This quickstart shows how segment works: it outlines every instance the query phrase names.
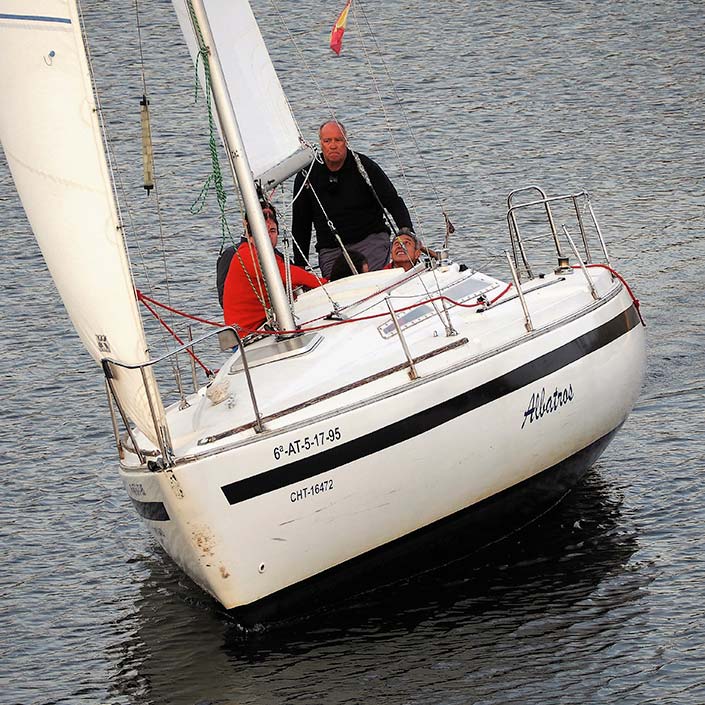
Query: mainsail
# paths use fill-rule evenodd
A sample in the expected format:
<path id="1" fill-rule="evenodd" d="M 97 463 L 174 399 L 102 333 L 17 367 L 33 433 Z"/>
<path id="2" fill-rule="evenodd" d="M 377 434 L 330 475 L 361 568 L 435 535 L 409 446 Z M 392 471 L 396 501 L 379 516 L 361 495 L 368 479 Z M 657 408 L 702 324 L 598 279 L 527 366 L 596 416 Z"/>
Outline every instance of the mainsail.
<path id="1" fill-rule="evenodd" d="M 304 143 L 270 58 L 248 0 L 203 0 L 231 99 L 254 178 L 264 186 L 273 187 L 311 162 L 312 150 Z M 203 61 L 197 62 L 198 49 L 187 0 L 172 0 L 193 61 L 198 64 L 200 81 L 204 84 Z"/>
<path id="2" fill-rule="evenodd" d="M 0 139 L 19 194 L 30 223 L 57 288 L 83 344 L 96 361 L 110 358 L 129 365 L 147 362 L 148 353 L 106 157 L 75 0 L 0 0 L 0 93 L 3 103 L 0 112 Z M 115 367 L 114 389 L 126 414 L 153 442 L 157 442 L 154 420 L 162 427 L 164 413 L 151 369 L 142 378 L 141 371 Z M 153 408 L 151 412 L 146 387 L 150 392 Z"/>

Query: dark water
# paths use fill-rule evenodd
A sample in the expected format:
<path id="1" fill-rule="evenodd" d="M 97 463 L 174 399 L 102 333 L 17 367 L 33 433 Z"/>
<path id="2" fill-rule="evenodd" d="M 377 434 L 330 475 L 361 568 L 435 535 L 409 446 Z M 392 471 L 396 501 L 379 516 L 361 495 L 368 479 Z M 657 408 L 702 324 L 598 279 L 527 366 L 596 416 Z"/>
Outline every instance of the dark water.
<path id="1" fill-rule="evenodd" d="M 650 363 L 643 393 L 630 419 L 586 480 L 552 513 L 510 542 L 400 584 L 360 596 L 306 620 L 245 634 L 167 561 L 138 522 L 120 487 L 100 374 L 79 346 L 32 240 L 3 160 L 0 164 L 0 218 L 4 252 L 0 263 L 3 292 L 1 354 L 2 404 L 0 532 L 2 536 L 0 702 L 7 703 L 462 703 L 659 703 L 700 705 L 705 702 L 705 490 L 705 366 L 703 324 L 705 197 L 705 43 L 701 3 L 399 2 L 357 4 L 340 59 L 326 49 L 326 35 L 342 3 L 262 1 L 255 4 L 303 131 L 311 136 L 330 104 L 347 124 L 356 146 L 381 161 L 414 207 L 414 218 L 432 243 L 440 221 L 424 163 L 457 228 L 456 255 L 491 272 L 502 274 L 500 255 L 507 244 L 503 201 L 509 189 L 537 182 L 553 193 L 589 188 L 614 260 L 638 294 L 648 323 Z M 137 101 L 142 93 L 133 3 L 116 1 L 84 3 L 98 83 L 114 142 L 138 285 L 164 298 L 168 287 L 155 246 L 165 240 L 172 302 L 192 312 L 217 318 L 212 273 L 220 235 L 213 202 L 199 217 L 187 214 L 208 171 L 203 104 L 193 105 L 192 77 L 167 3 L 152 0 L 139 5 L 165 225 L 162 239 L 153 216 L 136 212 L 147 200 L 140 192 Z M 302 53 L 289 46 L 278 12 L 285 15 Z M 380 108 L 365 49 L 385 102 L 386 115 Z M 325 98 L 301 67 L 305 60 L 315 72 Z M 403 171 L 386 125 L 393 127 Z"/>

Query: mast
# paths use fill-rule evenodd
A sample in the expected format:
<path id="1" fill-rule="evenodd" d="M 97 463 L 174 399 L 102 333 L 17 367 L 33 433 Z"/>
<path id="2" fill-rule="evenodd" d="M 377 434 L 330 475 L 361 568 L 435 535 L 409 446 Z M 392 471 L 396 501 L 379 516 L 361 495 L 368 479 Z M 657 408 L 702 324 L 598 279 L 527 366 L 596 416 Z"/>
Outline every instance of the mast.
<path id="1" fill-rule="evenodd" d="M 258 257 L 267 289 L 276 318 L 276 326 L 278 330 L 294 330 L 296 326 L 286 295 L 263 214 L 259 202 L 259 198 L 239 127 L 211 30 L 203 0 L 187 0 L 191 5 L 198 27 L 194 29 L 197 41 L 205 44 L 202 48 L 207 54 L 210 69 L 212 93 L 217 115 L 230 164 L 243 199 L 250 227 L 256 246 Z"/>

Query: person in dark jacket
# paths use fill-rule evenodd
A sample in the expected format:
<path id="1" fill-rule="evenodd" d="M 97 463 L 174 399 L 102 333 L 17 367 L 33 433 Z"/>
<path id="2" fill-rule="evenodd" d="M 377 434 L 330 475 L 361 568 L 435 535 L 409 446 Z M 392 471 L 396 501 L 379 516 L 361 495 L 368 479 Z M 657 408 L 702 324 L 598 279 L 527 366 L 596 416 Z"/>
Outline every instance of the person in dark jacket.
<path id="1" fill-rule="evenodd" d="M 323 164 L 316 161 L 310 170 L 301 171 L 295 178 L 293 194 L 299 194 L 293 204 L 292 235 L 297 245 L 294 249 L 294 263 L 304 267 L 309 255 L 312 225 L 316 233 L 316 246 L 322 275 L 328 278 L 334 263 L 343 252 L 333 228 L 346 248 L 362 253 L 367 260 L 371 271 L 382 269 L 390 260 L 390 230 L 383 213 L 383 207 L 390 213 L 397 227 L 414 230 L 406 205 L 383 170 L 370 158 L 358 152 L 355 156 L 347 147 L 345 127 L 337 121 L 328 121 L 321 126 L 319 133 Z M 359 166 L 369 177 L 369 185 Z"/>
<path id="2" fill-rule="evenodd" d="M 225 282 L 231 263 L 236 251 L 235 245 L 229 245 L 220 252 L 216 265 L 216 285 L 220 306 L 223 307 L 223 299 Z M 240 243 L 241 245 L 244 238 Z"/>
<path id="3" fill-rule="evenodd" d="M 369 271 L 369 265 L 364 255 L 354 250 L 349 250 L 348 256 L 356 271 L 351 270 L 350 264 L 345 256 L 341 254 L 332 266 L 330 274 L 329 281 L 334 281 L 357 274 L 365 273 Z"/>

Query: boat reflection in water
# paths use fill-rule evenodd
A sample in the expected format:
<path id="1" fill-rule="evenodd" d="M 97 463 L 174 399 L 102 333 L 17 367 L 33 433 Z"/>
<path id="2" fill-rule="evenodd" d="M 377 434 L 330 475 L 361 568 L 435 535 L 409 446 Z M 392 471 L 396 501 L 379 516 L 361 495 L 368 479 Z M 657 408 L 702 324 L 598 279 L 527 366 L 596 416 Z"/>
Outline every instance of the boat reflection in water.
<path id="1" fill-rule="evenodd" d="M 383 680 L 399 672 L 398 653 L 403 652 L 405 664 L 412 668 L 418 654 L 429 660 L 428 648 L 443 649 L 437 658 L 476 674 L 519 668 L 511 654 L 529 647 L 534 655 L 532 668 L 560 668 L 556 645 L 573 634 L 580 639 L 583 653 L 600 653 L 620 617 L 613 612 L 616 605 L 624 620 L 635 618 L 644 585 L 625 567 L 639 546 L 636 531 L 624 523 L 619 493 L 593 472 L 555 508 L 514 537 L 477 552 L 463 552 L 474 536 L 455 530 L 451 547 L 442 558 L 453 562 L 441 566 L 433 553 L 414 553 L 415 568 L 423 573 L 389 585 L 389 575 L 381 568 L 370 590 L 360 595 L 339 594 L 336 606 L 287 623 L 266 623 L 251 631 L 234 622 L 190 582 L 161 554 L 146 559 L 150 574 L 144 582 L 134 612 L 119 624 L 120 643 L 109 656 L 115 662 L 114 695 L 138 695 L 153 703 L 193 703 L 246 698 L 249 703 L 272 697 L 283 701 L 305 691 L 310 702 L 323 702 L 326 694 L 365 671 Z M 601 626 L 600 596 L 609 593 L 611 630 Z M 276 686 L 265 676 L 282 672 Z M 316 673 L 329 675 L 310 679 L 314 663 Z"/>

